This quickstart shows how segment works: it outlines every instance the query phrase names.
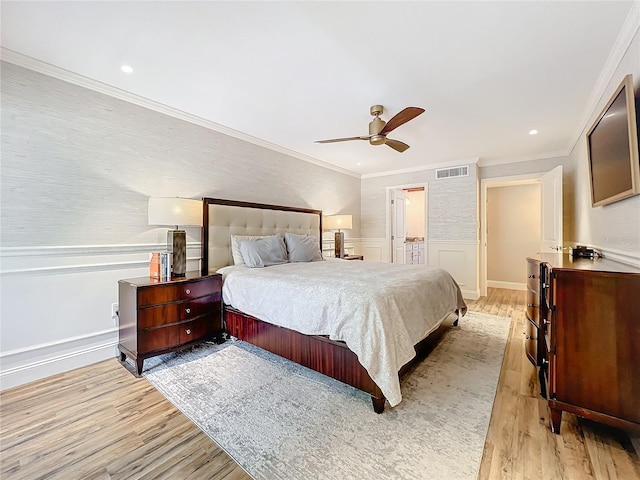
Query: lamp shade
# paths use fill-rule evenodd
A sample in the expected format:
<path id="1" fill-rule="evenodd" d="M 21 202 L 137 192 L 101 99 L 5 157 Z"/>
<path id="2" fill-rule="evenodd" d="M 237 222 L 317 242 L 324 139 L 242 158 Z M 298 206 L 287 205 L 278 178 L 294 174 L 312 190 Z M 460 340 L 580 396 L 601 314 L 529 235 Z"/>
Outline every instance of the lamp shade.
<path id="1" fill-rule="evenodd" d="M 150 197 L 148 203 L 148 225 L 155 225 L 192 226 L 202 226 L 203 204 L 201 200 L 179 198 L 175 197 Z"/>
<path id="2" fill-rule="evenodd" d="M 322 218 L 323 224 L 323 230 L 339 230 L 352 229 L 352 215 L 332 215 L 330 216 L 326 216 Z"/>

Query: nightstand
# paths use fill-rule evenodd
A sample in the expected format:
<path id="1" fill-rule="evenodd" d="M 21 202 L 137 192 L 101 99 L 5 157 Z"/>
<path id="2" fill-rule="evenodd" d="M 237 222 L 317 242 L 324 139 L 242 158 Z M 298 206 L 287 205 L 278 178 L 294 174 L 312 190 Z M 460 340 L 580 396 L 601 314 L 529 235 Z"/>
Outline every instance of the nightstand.
<path id="1" fill-rule="evenodd" d="M 163 281 L 149 277 L 119 280 L 119 348 L 121 362 L 128 357 L 135 361 L 138 375 L 142 373 L 144 360 L 154 356 L 188 347 L 214 337 L 222 338 L 222 310 L 221 291 L 222 279 L 220 274 L 201 275 L 197 272 L 188 272 L 186 276 Z"/>
<path id="2" fill-rule="evenodd" d="M 361 255 L 348 255 L 344 257 L 341 257 L 341 259 L 346 260 L 364 260 L 363 256 Z"/>

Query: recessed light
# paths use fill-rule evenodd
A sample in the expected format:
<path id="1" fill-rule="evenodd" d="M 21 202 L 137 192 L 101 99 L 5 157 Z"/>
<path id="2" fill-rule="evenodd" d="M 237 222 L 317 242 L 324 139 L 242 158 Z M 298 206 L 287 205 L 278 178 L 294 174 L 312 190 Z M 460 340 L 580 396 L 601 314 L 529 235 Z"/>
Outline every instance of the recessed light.
<path id="1" fill-rule="evenodd" d="M 126 65 L 122 65 L 120 68 L 122 72 L 129 74 L 133 73 L 133 69 L 131 66 L 124 64 Z"/>
<path id="2" fill-rule="evenodd" d="M 534 129 L 530 130 L 529 133 L 528 131 L 529 135 L 534 135 L 538 134 L 538 131 Z"/>
<path id="3" fill-rule="evenodd" d="M 357 164 L 355 165 L 360 166 L 361 164 L 361 162 L 357 162 Z"/>

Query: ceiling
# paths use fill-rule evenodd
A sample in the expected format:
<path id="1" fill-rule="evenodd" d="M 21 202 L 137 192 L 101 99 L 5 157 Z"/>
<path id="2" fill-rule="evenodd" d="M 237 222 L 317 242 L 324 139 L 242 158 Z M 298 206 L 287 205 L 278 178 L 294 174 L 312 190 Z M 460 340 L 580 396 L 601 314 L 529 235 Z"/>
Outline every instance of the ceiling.
<path id="1" fill-rule="evenodd" d="M 594 98 L 605 66 L 634 2 L 612 1 L 426 2 L 115 2 L 2 2 L 1 37 L 3 48 L 121 89 L 299 154 L 363 175 L 480 159 L 483 163 L 501 163 L 568 153 L 598 98 Z M 383 104 L 385 121 L 407 106 L 423 107 L 427 111 L 388 135 L 412 146 L 402 154 L 386 146 L 371 146 L 365 141 L 318 144 L 314 140 L 368 135 L 369 109 L 372 104 Z M 130 64 L 133 74 L 122 73 L 120 66 Z"/>

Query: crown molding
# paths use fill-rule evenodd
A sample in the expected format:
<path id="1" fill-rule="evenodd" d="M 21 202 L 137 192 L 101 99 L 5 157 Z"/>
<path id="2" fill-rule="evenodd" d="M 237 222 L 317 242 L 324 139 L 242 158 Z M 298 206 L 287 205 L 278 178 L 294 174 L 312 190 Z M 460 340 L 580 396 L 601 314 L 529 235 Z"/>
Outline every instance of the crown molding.
<path id="1" fill-rule="evenodd" d="M 612 80 L 616 70 L 621 63 L 622 59 L 629 49 L 633 39 L 640 29 L 640 1 L 634 1 L 616 40 L 604 65 L 588 100 L 583 114 L 582 119 L 573 135 L 567 148 L 570 153 L 582 137 L 582 134 L 590 123 L 592 117 L 603 97 L 607 91 L 607 87 Z"/>
<path id="2" fill-rule="evenodd" d="M 0 46 L 0 60 L 94 91 L 185 121 L 227 135 L 298 159 L 315 165 L 360 179 L 360 174 L 266 141 L 242 132 L 224 126 L 155 101 L 129 92 L 39 60 Z"/>
<path id="3" fill-rule="evenodd" d="M 366 174 L 362 174 L 361 178 L 364 179 L 395 175 L 407 173 L 412 173 L 433 170 L 437 169 L 472 164 L 476 164 L 480 161 L 479 157 L 472 157 L 430 165 L 424 165 L 402 169 Z"/>
<path id="4" fill-rule="evenodd" d="M 570 155 L 570 150 L 556 150 L 558 151 L 547 152 L 539 154 L 513 158 L 481 159 L 478 163 L 478 167 L 486 167 L 491 166 L 517 163 L 561 157 Z"/>

